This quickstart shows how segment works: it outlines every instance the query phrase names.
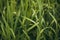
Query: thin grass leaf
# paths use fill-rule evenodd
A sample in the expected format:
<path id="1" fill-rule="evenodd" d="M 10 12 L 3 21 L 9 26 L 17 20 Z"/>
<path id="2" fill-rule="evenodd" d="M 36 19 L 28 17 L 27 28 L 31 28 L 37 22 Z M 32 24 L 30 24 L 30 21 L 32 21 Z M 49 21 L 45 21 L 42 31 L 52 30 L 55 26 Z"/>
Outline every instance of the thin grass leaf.
<path id="1" fill-rule="evenodd" d="M 23 30 L 24 33 L 28 39 L 29 40 L 30 40 L 30 38 L 27 33 L 28 32 L 26 32 Z"/>
<path id="2" fill-rule="evenodd" d="M 31 30 L 36 27 L 39 23 L 38 21 L 37 23 L 36 23 L 32 26 L 30 28 L 29 27 L 27 31 L 29 32 Z"/>
<path id="3" fill-rule="evenodd" d="M 43 29 L 39 32 L 39 34 L 36 39 L 37 40 L 41 39 L 40 38 L 40 35 L 47 29 L 51 29 L 55 34 L 56 36 L 56 31 L 51 27 L 47 27 Z"/>
<path id="4" fill-rule="evenodd" d="M 13 30 L 14 29 L 9 28 L 9 29 L 11 32 L 15 40 L 15 34 Z"/>
<path id="5" fill-rule="evenodd" d="M 6 36 L 5 32 L 3 23 L 0 21 L 1 25 L 2 33 L 5 38 Z"/>

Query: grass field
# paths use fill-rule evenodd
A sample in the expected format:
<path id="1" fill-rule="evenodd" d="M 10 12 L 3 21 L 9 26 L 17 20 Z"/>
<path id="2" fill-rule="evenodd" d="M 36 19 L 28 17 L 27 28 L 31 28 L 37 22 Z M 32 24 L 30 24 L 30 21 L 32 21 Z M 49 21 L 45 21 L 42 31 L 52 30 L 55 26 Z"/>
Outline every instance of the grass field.
<path id="1" fill-rule="evenodd" d="M 60 40 L 60 0 L 0 0 L 0 40 Z"/>

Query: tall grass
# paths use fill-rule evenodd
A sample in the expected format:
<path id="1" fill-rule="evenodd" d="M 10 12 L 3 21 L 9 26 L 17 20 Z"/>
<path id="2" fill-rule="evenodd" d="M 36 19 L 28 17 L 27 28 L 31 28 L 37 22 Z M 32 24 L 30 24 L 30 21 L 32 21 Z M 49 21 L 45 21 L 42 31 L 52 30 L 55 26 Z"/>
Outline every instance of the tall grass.
<path id="1" fill-rule="evenodd" d="M 59 11 L 60 6 L 58 5 L 60 5 L 59 0 L 0 0 L 0 40 L 60 40 L 60 33 L 59 35 L 60 31 L 60 13 L 59 15 L 60 11 L 59 13 L 60 9 Z"/>

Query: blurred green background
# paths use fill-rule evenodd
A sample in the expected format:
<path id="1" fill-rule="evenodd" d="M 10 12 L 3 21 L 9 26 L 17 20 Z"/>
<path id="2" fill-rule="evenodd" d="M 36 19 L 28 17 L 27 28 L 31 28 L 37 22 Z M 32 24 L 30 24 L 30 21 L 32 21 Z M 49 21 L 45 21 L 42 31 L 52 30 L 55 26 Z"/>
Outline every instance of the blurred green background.
<path id="1" fill-rule="evenodd" d="M 0 0 L 0 40 L 60 40 L 60 0 Z"/>

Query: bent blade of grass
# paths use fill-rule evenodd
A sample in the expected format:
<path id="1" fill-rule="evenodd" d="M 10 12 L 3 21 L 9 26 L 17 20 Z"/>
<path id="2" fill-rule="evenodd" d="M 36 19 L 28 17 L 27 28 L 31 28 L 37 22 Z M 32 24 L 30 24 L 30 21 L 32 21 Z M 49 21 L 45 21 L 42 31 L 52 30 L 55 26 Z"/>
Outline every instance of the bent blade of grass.
<path id="1" fill-rule="evenodd" d="M 1 25 L 2 33 L 5 38 L 6 36 L 5 32 L 3 23 L 0 21 Z"/>
<path id="2" fill-rule="evenodd" d="M 9 28 L 10 28 L 7 22 L 6 21 L 4 16 L 2 14 L 2 18 L 4 23 L 6 27 L 5 29 L 6 33 L 8 36 L 8 37 L 5 38 L 10 40 L 10 33 Z"/>
<path id="3" fill-rule="evenodd" d="M 13 30 L 14 29 L 9 28 L 9 29 L 11 32 L 15 40 L 15 34 Z"/>
<path id="4" fill-rule="evenodd" d="M 28 39 L 29 40 L 30 40 L 30 38 L 27 33 L 28 32 L 26 32 L 23 30 L 24 33 Z"/>
<path id="5" fill-rule="evenodd" d="M 31 30 L 36 27 L 39 23 L 38 21 L 37 23 L 36 23 L 32 26 L 30 28 L 29 27 L 27 31 L 29 32 Z"/>
<path id="6" fill-rule="evenodd" d="M 37 26 L 38 30 L 39 28 L 39 27 L 38 23 L 37 23 L 31 19 L 29 18 L 24 16 L 24 18 L 33 23 L 37 25 L 33 25 L 36 26 Z M 30 27 L 29 29 L 30 31 L 32 27 Z M 19 22 L 21 22 L 20 19 Z M 34 28 L 34 27 L 33 26 L 33 28 Z"/>
<path id="7" fill-rule="evenodd" d="M 36 22 L 29 18 L 24 16 L 24 18 L 33 23 L 35 24 L 26 31 L 29 31 L 35 27 L 36 25 L 39 30 L 39 24 L 38 26 L 39 22 L 36 23 Z"/>
<path id="8" fill-rule="evenodd" d="M 56 36 L 56 40 L 58 40 L 58 34 L 57 36 L 58 32 L 58 23 L 55 17 L 49 12 L 50 16 L 52 17 L 56 24 L 56 34 L 57 32 Z"/>
<path id="9" fill-rule="evenodd" d="M 50 24 L 51 26 L 54 22 L 54 21 L 53 19 L 52 22 Z"/>
<path id="10" fill-rule="evenodd" d="M 13 34 L 13 36 L 15 38 L 15 35 L 12 29 L 10 28 L 9 24 L 6 22 L 5 17 L 2 15 L 2 17 L 5 24 L 6 25 L 6 31 L 8 36 L 9 35 L 10 36 L 10 33 L 12 33 Z M 12 31 L 10 32 L 10 31 Z M 8 32 L 7 31 L 8 31 Z M 8 33 L 9 33 L 9 34 Z"/>
<path id="11" fill-rule="evenodd" d="M 24 18 L 30 21 L 31 22 L 36 23 L 36 22 L 29 18 L 24 16 Z"/>
<path id="12" fill-rule="evenodd" d="M 2 14 L 2 18 L 7 28 L 8 27 L 9 27 L 7 22 L 6 21 L 4 16 Z"/>
<path id="13" fill-rule="evenodd" d="M 51 29 L 55 34 L 56 36 L 56 31 L 51 27 L 47 27 L 43 29 L 39 32 L 39 34 L 36 39 L 37 40 L 39 40 L 42 33 L 47 29 Z"/>
<path id="14" fill-rule="evenodd" d="M 33 23 L 34 23 L 35 26 L 37 26 L 37 27 L 39 31 L 39 25 L 38 24 L 40 23 L 37 23 L 31 19 L 27 17 L 24 18 Z M 32 28 L 31 26 L 30 28 Z M 33 26 L 33 28 L 34 28 L 34 27 Z M 29 28 L 29 30 L 30 30 L 30 29 Z M 35 24 L 36 24 L 36 25 L 35 25 Z"/>
<path id="15" fill-rule="evenodd" d="M 52 17 L 56 24 L 57 24 L 57 21 L 55 17 L 49 12 L 49 15 Z"/>

